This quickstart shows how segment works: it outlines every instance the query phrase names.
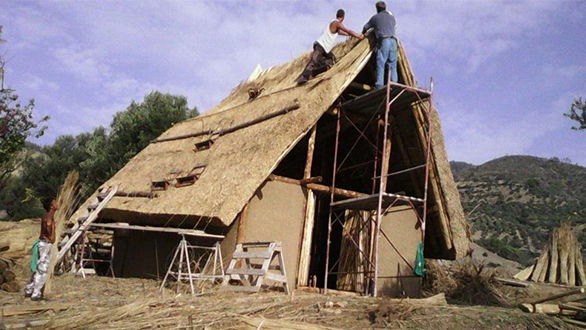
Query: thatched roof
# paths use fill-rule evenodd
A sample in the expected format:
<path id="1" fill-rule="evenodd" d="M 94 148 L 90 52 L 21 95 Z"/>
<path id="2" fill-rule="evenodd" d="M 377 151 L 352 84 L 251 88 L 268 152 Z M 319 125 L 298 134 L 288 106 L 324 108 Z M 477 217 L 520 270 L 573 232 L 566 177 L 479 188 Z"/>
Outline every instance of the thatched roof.
<path id="1" fill-rule="evenodd" d="M 294 80 L 304 66 L 307 53 L 288 63 L 268 70 L 254 81 L 244 83 L 234 89 L 231 94 L 204 115 L 176 124 L 164 133 L 160 138 L 173 137 L 200 131 L 226 129 L 299 103 L 299 109 L 219 137 L 215 140 L 212 148 L 194 153 L 194 144 L 210 137 L 204 136 L 150 144 L 109 180 L 104 185 L 119 184 L 122 191 L 150 191 L 151 181 L 172 179 L 190 171 L 195 165 L 206 164 L 205 171 L 194 185 L 179 188 L 171 187 L 165 191 L 157 192 L 158 199 L 124 197 L 116 197 L 108 204 L 106 213 L 112 215 L 114 210 L 123 211 L 126 217 L 131 213 L 156 215 L 197 216 L 215 218 L 225 225 L 229 225 L 258 188 L 292 147 L 297 143 L 318 120 L 369 59 L 370 51 L 369 43 L 352 41 L 339 45 L 335 50 L 339 61 L 332 69 L 303 86 L 297 86 Z M 251 85 L 264 88 L 262 94 L 253 101 L 249 101 L 248 90 Z"/>
<path id="2" fill-rule="evenodd" d="M 195 133 L 228 129 L 287 108 L 295 110 L 231 132 L 215 138 L 213 146 L 206 150 L 194 152 L 194 144 L 210 139 L 208 134 L 150 144 L 109 180 L 104 185 L 119 185 L 119 190 L 130 192 L 151 190 L 151 181 L 171 180 L 188 174 L 199 165 L 206 165 L 205 169 L 195 184 L 182 187 L 170 186 L 167 190 L 157 192 L 158 198 L 114 197 L 103 212 L 101 216 L 129 222 L 132 218 L 151 221 L 161 225 L 182 223 L 194 225 L 201 218 L 210 219 L 217 225 L 230 225 L 249 200 L 286 155 L 308 132 L 364 67 L 371 57 L 371 46 L 368 39 L 358 41 L 352 39 L 337 46 L 334 51 L 338 61 L 333 68 L 302 86 L 296 85 L 295 78 L 303 69 L 309 54 L 304 54 L 285 64 L 265 71 L 255 80 L 241 83 L 219 104 L 201 116 L 176 124 L 164 133 L 158 140 L 187 135 Z M 468 248 L 468 237 L 463 212 L 445 153 L 437 113 L 433 112 L 433 123 L 434 137 L 433 141 L 434 171 L 432 185 L 446 213 L 436 216 L 443 240 L 441 248 L 452 251 L 451 257 L 465 253 Z M 414 80 L 403 52 L 399 56 L 400 72 L 406 84 L 414 85 Z M 257 99 L 249 100 L 248 93 L 250 88 L 264 89 Z"/>

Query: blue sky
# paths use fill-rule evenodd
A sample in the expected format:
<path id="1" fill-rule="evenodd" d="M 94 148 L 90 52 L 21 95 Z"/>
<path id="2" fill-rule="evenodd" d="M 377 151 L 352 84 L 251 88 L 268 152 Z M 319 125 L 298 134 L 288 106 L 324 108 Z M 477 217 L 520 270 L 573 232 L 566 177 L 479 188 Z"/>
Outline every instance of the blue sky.
<path id="1" fill-rule="evenodd" d="M 38 116 L 50 115 L 49 130 L 37 143 L 50 143 L 59 135 L 80 133 L 110 122 L 112 115 L 153 90 L 185 95 L 191 104 L 204 112 L 224 97 L 259 64 L 265 68 L 284 62 L 308 50 L 339 7 L 347 11 L 345 25 L 358 31 L 374 12 L 374 1 L 343 0 L 287 1 L 274 0 L 240 1 L 26 1 L 4 0 L 0 12 L 0 25 L 4 26 L 3 38 L 9 41 L 0 46 L 0 52 L 8 61 L 6 82 L 24 99 L 35 98 Z M 573 162 L 586 166 L 586 133 L 570 130 L 571 122 L 562 116 L 576 96 L 586 97 L 586 1 L 556 0 L 488 0 L 414 1 L 402 0 L 387 2 L 398 20 L 398 36 L 403 42 L 420 86 L 427 87 L 430 76 L 435 82 L 434 100 L 441 116 L 449 159 L 479 164 L 497 157 L 514 154 L 527 154 L 545 157 L 569 158 Z"/>

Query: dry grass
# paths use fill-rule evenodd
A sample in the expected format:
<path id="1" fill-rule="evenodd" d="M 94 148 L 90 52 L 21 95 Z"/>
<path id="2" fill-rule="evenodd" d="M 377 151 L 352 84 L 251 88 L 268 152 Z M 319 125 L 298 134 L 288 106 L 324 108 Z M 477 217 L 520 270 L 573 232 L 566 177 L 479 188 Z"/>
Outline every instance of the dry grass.
<path id="1" fill-rule="evenodd" d="M 449 266 L 442 266 L 437 262 L 427 262 L 426 267 L 426 277 L 424 281 L 424 289 L 429 293 L 445 292 L 447 298 L 454 302 L 472 305 L 484 305 L 508 307 L 514 306 L 520 297 L 514 289 L 504 286 L 495 279 L 496 274 L 494 270 L 486 268 L 483 263 L 479 263 L 470 258 L 467 258 L 453 263 Z"/>
<path id="2" fill-rule="evenodd" d="M 487 307 L 418 304 L 418 300 L 405 300 L 295 292 L 291 297 L 280 293 L 243 294 L 210 290 L 195 297 L 166 290 L 163 294 L 158 290 L 158 282 L 152 280 L 132 279 L 115 279 L 103 277 L 92 277 L 85 279 L 69 276 L 55 277 L 54 299 L 46 302 L 32 303 L 18 294 L 0 294 L 0 307 L 25 309 L 29 306 L 67 306 L 66 310 L 41 312 L 34 314 L 10 316 L 4 319 L 6 324 L 14 324 L 26 321 L 46 321 L 44 328 L 53 329 L 83 328 L 88 329 L 133 329 L 150 328 L 201 329 L 302 329 L 331 328 L 356 329 L 388 327 L 393 328 L 427 328 L 442 329 L 465 328 L 485 329 L 500 328 L 514 329 L 565 328 L 562 322 L 554 318 L 524 313 L 514 309 Z"/>
<path id="3" fill-rule="evenodd" d="M 54 216 L 55 226 L 55 234 L 56 240 L 51 249 L 51 258 L 46 283 L 44 289 L 45 294 L 50 294 L 52 289 L 52 282 L 58 250 L 58 244 L 64 229 L 65 224 L 74 210 L 77 195 L 77 183 L 79 176 L 78 171 L 73 171 L 68 174 L 59 190 L 56 200 L 59 206 Z"/>

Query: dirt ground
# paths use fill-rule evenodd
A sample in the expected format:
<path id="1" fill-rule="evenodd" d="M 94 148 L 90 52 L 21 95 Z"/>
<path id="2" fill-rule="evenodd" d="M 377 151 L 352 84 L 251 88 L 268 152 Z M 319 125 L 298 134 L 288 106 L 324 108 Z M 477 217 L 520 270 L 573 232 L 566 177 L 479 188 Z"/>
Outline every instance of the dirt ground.
<path id="1" fill-rule="evenodd" d="M 3 323 L 7 328 L 24 327 L 28 324 L 50 329 L 66 328 L 103 329 L 175 328 L 204 329 L 260 329 L 373 328 L 481 329 L 532 329 L 549 328 L 566 329 L 571 328 L 558 318 L 524 313 L 514 308 L 507 308 L 483 306 L 452 305 L 432 306 L 396 300 L 334 294 L 325 295 L 317 293 L 294 292 L 291 296 L 277 292 L 268 292 L 257 294 L 236 293 L 219 291 L 213 287 L 195 297 L 185 294 L 176 294 L 174 290 L 166 289 L 161 293 L 158 281 L 142 279 L 117 279 L 106 277 L 92 277 L 84 278 L 68 275 L 55 278 L 53 294 L 45 301 L 33 302 L 18 293 L 0 293 L 0 306 L 4 312 Z M 32 306 L 62 309 L 57 311 L 47 310 L 29 314 L 9 315 L 23 311 Z"/>

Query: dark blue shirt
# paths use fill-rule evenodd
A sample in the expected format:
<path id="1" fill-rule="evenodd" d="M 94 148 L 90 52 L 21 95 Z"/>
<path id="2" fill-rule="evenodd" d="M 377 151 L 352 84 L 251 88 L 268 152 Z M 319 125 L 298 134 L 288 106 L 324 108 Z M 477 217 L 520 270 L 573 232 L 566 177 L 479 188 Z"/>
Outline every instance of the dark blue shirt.
<path id="1" fill-rule="evenodd" d="M 375 37 L 378 39 L 395 36 L 395 32 L 396 20 L 394 16 L 389 12 L 385 10 L 378 13 L 371 17 L 369 21 L 366 24 L 363 29 L 363 34 L 372 27 L 374 29 Z"/>

